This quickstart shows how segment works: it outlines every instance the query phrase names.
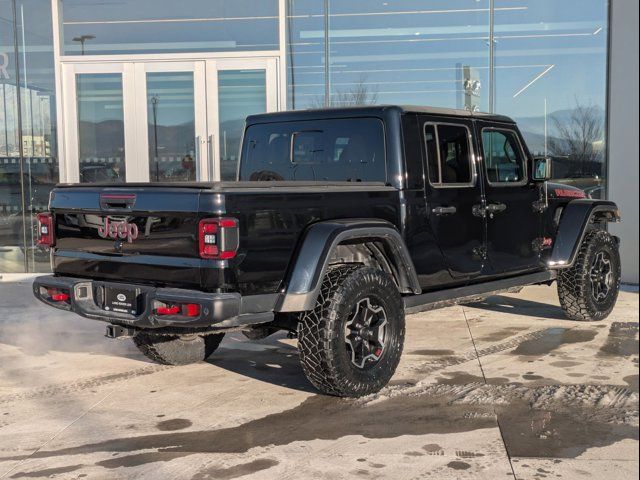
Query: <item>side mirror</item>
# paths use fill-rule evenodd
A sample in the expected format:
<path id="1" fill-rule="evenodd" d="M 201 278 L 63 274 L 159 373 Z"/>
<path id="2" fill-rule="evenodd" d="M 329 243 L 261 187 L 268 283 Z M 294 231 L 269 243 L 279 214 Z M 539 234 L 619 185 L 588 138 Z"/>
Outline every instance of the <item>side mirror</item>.
<path id="1" fill-rule="evenodd" d="M 532 179 L 535 181 L 541 181 L 539 182 L 550 180 L 552 177 L 552 162 L 550 157 L 535 157 L 533 162 L 533 166 Z"/>

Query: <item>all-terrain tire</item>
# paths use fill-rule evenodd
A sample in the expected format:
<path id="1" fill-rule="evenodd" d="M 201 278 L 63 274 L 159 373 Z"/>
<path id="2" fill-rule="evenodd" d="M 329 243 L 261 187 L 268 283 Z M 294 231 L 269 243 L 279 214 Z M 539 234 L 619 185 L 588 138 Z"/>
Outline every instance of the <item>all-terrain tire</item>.
<path id="1" fill-rule="evenodd" d="M 560 305 L 569 319 L 579 321 L 597 321 L 602 320 L 608 316 L 614 308 L 618 295 L 620 287 L 621 269 L 619 251 L 617 242 L 608 232 L 601 230 L 595 230 L 588 233 L 581 244 L 575 261 L 572 267 L 560 271 L 557 282 Z M 594 265 L 602 256 L 606 257 L 610 270 L 610 285 L 606 294 L 597 299 L 593 289 L 594 281 L 598 281 L 599 275 L 594 272 Z"/>
<path id="2" fill-rule="evenodd" d="M 148 358 L 157 363 L 168 365 L 185 365 L 202 361 L 208 358 L 217 348 L 224 337 L 223 333 L 219 334 L 199 335 L 195 334 L 185 335 L 172 335 L 160 334 L 144 331 L 140 331 L 135 334 L 133 338 L 135 344 L 142 353 Z"/>
<path id="3" fill-rule="evenodd" d="M 298 324 L 298 344 L 303 370 L 309 380 L 317 389 L 326 394 L 344 397 L 359 397 L 377 392 L 386 385 L 394 374 L 402 353 L 405 331 L 405 319 L 402 299 L 395 284 L 388 274 L 378 269 L 356 265 L 342 265 L 329 269 L 322 283 L 321 290 L 314 309 L 303 313 Z M 345 333 L 348 323 L 353 321 L 354 313 L 367 298 L 383 309 L 383 314 L 386 319 L 384 338 L 384 347 L 375 364 L 359 368 L 353 363 L 353 359 L 345 340 Z"/>

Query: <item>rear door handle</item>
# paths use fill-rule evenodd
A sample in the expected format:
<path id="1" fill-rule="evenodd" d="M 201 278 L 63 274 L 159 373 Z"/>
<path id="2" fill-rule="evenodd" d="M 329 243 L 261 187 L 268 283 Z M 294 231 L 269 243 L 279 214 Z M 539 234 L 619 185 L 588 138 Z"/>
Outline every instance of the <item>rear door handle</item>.
<path id="1" fill-rule="evenodd" d="M 492 213 L 499 213 L 504 212 L 507 208 L 506 204 L 500 203 L 491 203 L 493 204 L 488 204 L 486 207 L 487 212 Z"/>
<path id="2" fill-rule="evenodd" d="M 479 204 L 472 206 L 472 214 L 477 217 L 485 218 L 486 217 L 493 218 L 494 214 L 503 212 L 507 209 L 507 205 L 502 203 L 494 203 L 485 205 Z"/>
<path id="3" fill-rule="evenodd" d="M 432 209 L 432 213 L 438 216 L 452 215 L 456 213 L 457 212 L 457 208 L 453 206 L 445 207 L 439 206 L 441 207 L 436 207 Z"/>

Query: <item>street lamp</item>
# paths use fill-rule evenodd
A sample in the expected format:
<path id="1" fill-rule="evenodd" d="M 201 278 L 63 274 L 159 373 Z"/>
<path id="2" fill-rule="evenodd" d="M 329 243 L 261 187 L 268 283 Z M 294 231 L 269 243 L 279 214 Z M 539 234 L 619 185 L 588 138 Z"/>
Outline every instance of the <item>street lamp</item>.
<path id="1" fill-rule="evenodd" d="M 80 42 L 81 46 L 81 55 L 85 55 L 85 43 L 87 40 L 91 40 L 96 38 L 95 35 L 80 35 L 82 36 L 75 37 L 71 40 L 76 42 Z"/>

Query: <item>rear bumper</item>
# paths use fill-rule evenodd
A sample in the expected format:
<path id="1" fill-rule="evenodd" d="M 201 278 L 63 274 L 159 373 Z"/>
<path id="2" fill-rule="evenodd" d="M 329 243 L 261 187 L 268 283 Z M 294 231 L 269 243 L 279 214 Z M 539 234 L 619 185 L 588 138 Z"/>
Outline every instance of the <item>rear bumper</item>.
<path id="1" fill-rule="evenodd" d="M 169 327 L 231 329 L 244 326 L 271 322 L 274 316 L 273 310 L 278 294 L 268 295 L 243 296 L 238 293 L 208 293 L 194 290 L 167 288 L 159 288 L 145 285 L 114 282 L 107 282 L 88 279 L 48 275 L 37 277 L 33 283 L 33 292 L 36 298 L 48 305 L 59 309 L 71 311 L 87 318 L 138 328 L 158 328 Z M 103 308 L 104 291 L 105 287 L 120 288 L 135 290 L 137 302 L 137 315 L 108 311 Z M 166 303 L 195 303 L 200 305 L 200 312 L 195 318 L 182 315 L 157 315 L 154 311 L 154 301 Z M 56 289 L 67 293 L 70 297 L 65 301 L 54 301 L 47 295 L 47 289 Z"/>

